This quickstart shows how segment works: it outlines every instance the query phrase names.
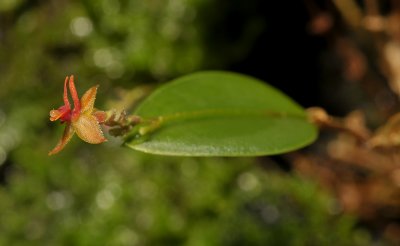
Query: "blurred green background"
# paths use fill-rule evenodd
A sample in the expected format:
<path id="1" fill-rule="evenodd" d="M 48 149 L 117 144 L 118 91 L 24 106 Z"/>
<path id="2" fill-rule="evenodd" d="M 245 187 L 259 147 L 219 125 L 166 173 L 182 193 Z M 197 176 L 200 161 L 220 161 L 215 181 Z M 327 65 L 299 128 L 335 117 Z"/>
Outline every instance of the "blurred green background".
<path id="1" fill-rule="evenodd" d="M 265 64 L 299 61 L 298 54 L 294 53 L 292 59 L 275 60 L 266 56 L 263 60 L 247 60 L 258 51 L 253 47 L 262 47 L 262 36 L 269 32 L 273 40 L 287 44 L 291 34 L 274 19 L 291 13 L 274 13 L 273 7 L 258 1 L 168 0 L 60 0 L 0 0 L 0 245 L 332 245 L 367 245 L 370 239 L 369 233 L 355 226 L 358 221 L 347 215 L 342 215 L 338 203 L 315 184 L 281 169 L 272 159 L 238 158 L 182 158 L 145 155 L 120 146 L 120 140 L 108 136 L 109 142 L 99 145 L 88 145 L 75 137 L 60 154 L 50 157 L 46 155 L 60 138 L 63 126 L 48 121 L 48 112 L 62 104 L 62 86 L 66 75 L 74 74 L 80 95 L 95 83 L 100 85 L 96 106 L 104 110 L 109 104 L 129 108 L 118 91 L 133 89 L 140 85 L 155 85 L 184 74 L 203 69 L 224 69 L 250 73 L 257 76 L 273 70 Z M 314 95 L 292 94 L 306 106 Z M 287 84 L 281 87 L 289 93 L 308 84 Z M 266 45 L 267 51 L 276 49 L 273 42 Z M 274 17 L 265 16 L 264 7 Z"/>

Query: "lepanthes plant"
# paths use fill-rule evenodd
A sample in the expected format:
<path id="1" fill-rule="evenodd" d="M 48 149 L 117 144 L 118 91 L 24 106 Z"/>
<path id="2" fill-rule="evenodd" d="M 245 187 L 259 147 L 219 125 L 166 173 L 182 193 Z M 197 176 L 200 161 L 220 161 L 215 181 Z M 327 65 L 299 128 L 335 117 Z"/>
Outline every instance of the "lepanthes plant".
<path id="1" fill-rule="evenodd" d="M 114 110 L 100 111 L 94 108 L 95 99 L 98 86 L 92 87 L 79 99 L 75 86 L 73 76 L 67 77 L 64 83 L 64 105 L 55 110 L 50 111 L 50 121 L 59 120 L 66 125 L 63 136 L 58 144 L 49 154 L 54 154 L 62 150 L 75 133 L 85 142 L 96 144 L 106 141 L 99 125 L 105 126 L 105 130 L 114 136 L 123 137 L 125 145 L 133 149 L 153 154 L 191 156 L 253 156 L 277 154 L 286 152 L 300 148 L 309 144 L 316 138 L 317 128 L 308 120 L 306 111 L 292 100 L 281 92 L 265 83 L 254 78 L 234 73 L 218 71 L 206 71 L 188 75 L 165 84 L 153 92 L 139 104 L 131 116 Z M 68 87 L 74 104 L 73 110 L 68 99 Z"/>

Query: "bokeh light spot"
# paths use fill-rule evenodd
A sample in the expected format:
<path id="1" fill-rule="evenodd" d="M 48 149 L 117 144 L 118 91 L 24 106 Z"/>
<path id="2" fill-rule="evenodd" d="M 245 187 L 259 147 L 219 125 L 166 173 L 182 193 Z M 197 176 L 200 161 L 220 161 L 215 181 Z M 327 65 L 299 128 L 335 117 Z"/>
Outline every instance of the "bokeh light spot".
<path id="1" fill-rule="evenodd" d="M 276 206 L 270 205 L 269 205 L 264 208 L 263 207 L 262 213 L 262 217 L 267 223 L 271 223 L 271 224 L 275 222 L 279 219 L 280 215 L 279 211 Z"/>
<path id="2" fill-rule="evenodd" d="M 69 205 L 70 203 L 70 201 L 64 193 L 60 192 L 52 192 L 47 196 L 46 203 L 49 209 L 54 210 L 59 210 L 63 209 Z"/>
<path id="3" fill-rule="evenodd" d="M 119 244 L 120 245 L 136 245 L 138 242 L 138 236 L 136 232 L 126 227 L 123 227 L 118 233 L 117 237 L 117 241 Z"/>
<path id="4" fill-rule="evenodd" d="M 109 78 L 113 79 L 117 79 L 121 77 L 122 77 L 123 73 L 124 75 L 125 70 L 124 65 L 123 67 L 122 63 L 116 61 L 111 64 L 111 65 L 106 67 L 106 72 Z"/>
<path id="5" fill-rule="evenodd" d="M 257 178 L 254 174 L 248 173 L 242 173 L 238 178 L 237 182 L 240 189 L 244 191 L 249 191 L 254 189 L 258 186 L 259 182 Z"/>
<path id="6" fill-rule="evenodd" d="M 83 37 L 87 36 L 92 32 L 93 28 L 93 27 L 92 23 L 90 19 L 86 17 L 75 17 L 71 22 L 70 26 L 71 32 L 75 35 L 79 37 Z"/>
<path id="7" fill-rule="evenodd" d="M 94 54 L 93 58 L 96 66 L 104 68 L 110 66 L 113 62 L 113 56 L 110 50 L 106 48 L 101 48 L 103 49 L 98 49 Z"/>
<path id="8" fill-rule="evenodd" d="M 115 198 L 111 191 L 107 189 L 99 192 L 96 197 L 96 202 L 98 207 L 105 210 L 111 208 L 114 203 L 115 199 Z"/>
<path id="9" fill-rule="evenodd" d="M 7 158 L 7 153 L 4 149 L 4 148 L 0 146 L 0 167 L 4 162 L 5 164 L 5 162 Z"/>
<path id="10" fill-rule="evenodd" d="M 147 181 L 143 181 L 138 188 L 139 188 L 139 192 L 140 194 L 143 198 L 154 199 L 154 198 L 157 194 L 159 189 L 158 188 L 157 184 L 153 183 L 155 182 Z"/>

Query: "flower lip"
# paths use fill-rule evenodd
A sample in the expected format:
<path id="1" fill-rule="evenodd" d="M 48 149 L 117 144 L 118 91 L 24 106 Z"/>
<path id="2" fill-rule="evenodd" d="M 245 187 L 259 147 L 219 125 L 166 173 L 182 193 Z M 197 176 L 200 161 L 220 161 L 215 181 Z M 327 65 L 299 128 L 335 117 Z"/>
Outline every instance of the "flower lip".
<path id="1" fill-rule="evenodd" d="M 65 105 L 60 107 L 56 110 L 51 110 L 50 113 L 50 121 L 55 121 L 59 119 L 63 122 L 68 121 L 70 120 L 71 116 L 71 110 Z"/>

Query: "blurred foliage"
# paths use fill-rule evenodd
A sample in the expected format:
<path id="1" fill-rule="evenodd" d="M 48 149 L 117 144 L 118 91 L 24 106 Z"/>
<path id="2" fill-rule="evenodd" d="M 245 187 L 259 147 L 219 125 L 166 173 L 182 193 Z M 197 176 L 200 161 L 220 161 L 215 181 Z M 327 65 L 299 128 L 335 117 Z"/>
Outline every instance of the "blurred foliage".
<path id="1" fill-rule="evenodd" d="M 267 174 L 250 159 L 182 158 L 158 157 L 137 154 L 132 156 L 131 151 L 114 155 L 116 149 L 108 148 L 95 156 L 89 152 L 81 153 L 82 158 L 73 160 L 65 158 L 56 165 L 50 160 L 44 163 L 18 167 L 19 171 L 11 176 L 7 187 L 0 190 L 2 218 L 0 226 L 3 235 L 0 239 L 1 245 L 23 245 L 29 241 L 29 245 L 98 245 L 99 241 L 104 245 L 182 245 L 329 245 L 333 240 L 340 245 L 365 245 L 368 241 L 368 236 L 361 231 L 355 233 L 351 231 L 354 221 L 349 218 L 336 215 L 339 211 L 335 202 L 317 189 L 316 185 L 294 176 L 289 176 L 276 173 Z M 30 156 L 31 163 L 42 155 L 29 151 L 18 156 Z"/>
<path id="2" fill-rule="evenodd" d="M 111 137 L 108 143 L 97 146 L 88 146 L 75 138 L 60 155 L 50 158 L 46 155 L 61 135 L 62 127 L 48 122 L 48 111 L 61 105 L 62 83 L 65 76 L 74 73 L 80 94 L 95 83 L 100 83 L 98 106 L 107 98 L 111 99 L 115 88 L 121 87 L 130 88 L 145 82 L 160 81 L 203 68 L 224 68 L 230 61 L 242 58 L 263 26 L 257 16 L 246 18 L 247 21 L 234 26 L 238 35 L 225 39 L 230 30 L 224 30 L 224 17 L 236 12 L 246 15 L 250 7 L 242 1 L 223 2 L 208 0 L 173 0 L 169 1 L 109 0 L 58 1 L 30 0 L 1 0 L 0 5 L 0 163 L 0 245 L 100 245 L 183 245 L 328 245 L 333 241 L 341 245 L 365 245 L 369 239 L 368 233 L 354 230 L 355 220 L 339 214 L 334 202 L 313 184 L 295 177 L 272 172 L 267 173 L 256 165 L 259 161 L 252 159 L 176 158 L 142 155 L 120 147 L 120 142 Z"/>

